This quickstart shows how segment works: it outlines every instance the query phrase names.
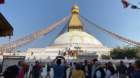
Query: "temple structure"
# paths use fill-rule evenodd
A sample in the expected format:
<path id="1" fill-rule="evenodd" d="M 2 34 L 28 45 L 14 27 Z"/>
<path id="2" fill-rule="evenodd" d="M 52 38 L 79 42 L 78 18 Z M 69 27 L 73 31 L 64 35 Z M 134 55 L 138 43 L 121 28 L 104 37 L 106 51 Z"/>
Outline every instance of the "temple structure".
<path id="1" fill-rule="evenodd" d="M 44 48 L 30 48 L 25 52 L 6 53 L 0 56 L 0 57 L 2 60 L 3 56 L 24 56 L 27 61 L 41 60 L 42 61 L 50 61 L 54 59 L 58 56 L 63 56 L 65 59 L 70 60 L 80 60 L 97 58 L 100 59 L 102 55 L 110 55 L 111 48 L 108 48 L 105 46 L 97 39 L 92 35 L 84 31 L 84 25 L 81 21 L 79 15 L 80 11 L 78 6 L 76 4 L 74 7 L 73 5 L 71 12 L 71 16 L 68 22 L 67 31 L 58 36 L 55 40 L 51 45 Z"/>
<path id="2" fill-rule="evenodd" d="M 71 16 L 68 22 L 67 32 L 66 32 L 62 34 L 57 38 L 55 40 L 50 46 L 43 48 L 31 48 L 27 50 L 26 55 L 26 59 L 31 60 L 50 60 L 54 59 L 58 56 L 63 56 L 67 59 L 86 59 L 97 58 L 101 58 L 102 55 L 110 55 L 110 52 L 111 48 L 108 48 L 106 47 L 98 40 L 92 35 L 84 31 L 83 25 L 79 17 L 79 13 L 80 11 L 78 6 L 76 4 L 74 7 L 73 5 L 71 12 Z"/>

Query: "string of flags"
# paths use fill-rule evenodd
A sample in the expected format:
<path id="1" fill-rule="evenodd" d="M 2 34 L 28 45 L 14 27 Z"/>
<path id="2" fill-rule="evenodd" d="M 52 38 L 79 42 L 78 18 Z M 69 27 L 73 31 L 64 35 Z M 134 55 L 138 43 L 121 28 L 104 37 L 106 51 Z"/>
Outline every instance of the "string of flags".
<path id="1" fill-rule="evenodd" d="M 122 0 L 123 7 L 126 8 L 130 5 L 128 1 L 129 0 Z"/>
<path id="2" fill-rule="evenodd" d="M 130 5 L 132 9 L 140 9 L 138 6 L 130 3 L 129 2 L 128 0 L 121 0 L 122 4 L 123 4 L 123 8 L 128 8 Z M 0 4 L 4 4 L 5 2 L 5 0 L 0 0 Z"/>
<path id="3" fill-rule="evenodd" d="M 138 6 L 131 3 L 130 4 L 128 0 L 121 0 L 122 4 L 123 4 L 123 8 L 128 8 L 129 6 L 133 9 L 140 9 Z"/>

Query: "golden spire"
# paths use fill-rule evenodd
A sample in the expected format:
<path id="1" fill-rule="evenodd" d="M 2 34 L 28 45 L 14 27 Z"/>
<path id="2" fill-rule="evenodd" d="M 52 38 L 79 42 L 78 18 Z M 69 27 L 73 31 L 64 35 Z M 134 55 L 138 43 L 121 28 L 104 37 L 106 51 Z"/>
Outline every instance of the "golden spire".
<path id="1" fill-rule="evenodd" d="M 83 30 L 83 26 L 81 22 L 79 17 L 79 13 L 80 11 L 78 6 L 76 5 L 75 4 L 72 8 L 71 12 L 72 12 L 71 18 L 70 18 L 69 22 L 68 31 L 76 31 L 74 30 L 82 31 Z"/>

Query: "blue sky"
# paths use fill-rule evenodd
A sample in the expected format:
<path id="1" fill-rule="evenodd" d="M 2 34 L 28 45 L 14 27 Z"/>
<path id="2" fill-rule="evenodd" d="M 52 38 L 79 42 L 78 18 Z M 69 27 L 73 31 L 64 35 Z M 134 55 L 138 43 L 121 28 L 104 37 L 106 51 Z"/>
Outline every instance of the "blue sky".
<path id="1" fill-rule="evenodd" d="M 140 35 L 139 37 L 140 31 L 140 10 L 133 10 L 128 8 L 126 9 L 123 8 L 121 3 L 120 1 L 122 0 L 5 0 L 5 4 L 0 5 L 0 11 L 7 19 L 14 28 L 14 35 L 12 38 L 12 40 L 14 40 L 27 35 L 31 33 L 40 29 L 45 28 L 50 24 L 59 19 L 65 16 L 66 16 L 70 15 L 70 11 L 72 6 L 75 4 L 77 4 L 80 8 L 80 14 L 85 17 L 89 19 L 99 25 L 105 28 L 117 33 L 121 35 L 137 41 L 140 41 Z M 53 39 L 53 37 L 50 37 L 51 34 L 58 33 L 54 31 L 55 32 L 53 32 L 47 36 L 41 39 L 39 39 L 30 45 L 30 47 L 44 47 L 48 45 Z M 7 38 L 0 38 L 0 44 L 9 42 Z M 138 0 L 129 0 L 131 3 L 138 4 Z M 104 38 L 98 40 L 103 40 L 103 41 L 100 42 L 107 42 L 105 41 L 104 40 Z M 111 42 L 109 41 L 108 40 L 110 46 L 112 46 Z"/>

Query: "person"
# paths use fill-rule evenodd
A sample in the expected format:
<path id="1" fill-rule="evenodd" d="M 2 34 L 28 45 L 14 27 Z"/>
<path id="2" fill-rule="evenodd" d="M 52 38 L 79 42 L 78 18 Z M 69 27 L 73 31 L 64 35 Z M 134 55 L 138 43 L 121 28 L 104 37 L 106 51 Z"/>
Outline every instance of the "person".
<path id="1" fill-rule="evenodd" d="M 107 62 L 109 63 L 106 63 L 106 67 L 105 70 L 106 74 L 106 78 L 116 78 L 117 76 L 116 77 L 116 72 L 115 68 L 114 68 L 112 63 L 111 62 Z"/>
<path id="2" fill-rule="evenodd" d="M 42 70 L 41 74 L 41 78 L 46 78 L 47 76 L 47 65 L 44 64 Z"/>
<path id="3" fill-rule="evenodd" d="M 81 70 L 81 68 L 80 64 L 76 64 L 76 68 L 72 70 L 72 73 L 71 78 L 85 78 L 85 75 L 83 70 Z"/>
<path id="4" fill-rule="evenodd" d="M 134 71 L 131 76 L 131 78 L 140 78 L 140 60 L 136 60 L 134 66 L 135 67 Z"/>
<path id="5" fill-rule="evenodd" d="M 70 78 L 71 73 L 72 71 L 72 67 L 70 63 L 68 66 L 67 64 L 66 74 L 66 78 Z"/>
<path id="6" fill-rule="evenodd" d="M 23 68 L 24 70 L 24 78 L 29 78 L 29 74 L 30 70 L 29 72 L 30 67 L 29 69 L 29 65 L 26 61 Z"/>
<path id="7" fill-rule="evenodd" d="M 51 70 L 51 64 L 49 62 L 47 65 L 47 78 L 51 78 L 51 72 L 50 74 Z M 53 77 L 52 76 L 52 78 L 53 78 Z"/>
<path id="8" fill-rule="evenodd" d="M 119 76 L 119 78 L 127 78 L 127 68 L 122 60 L 121 62 L 120 60 L 120 65 L 117 66 L 117 72 Z"/>
<path id="9" fill-rule="evenodd" d="M 56 63 L 53 67 L 54 74 L 54 78 L 64 78 L 65 74 L 66 67 L 64 66 L 66 65 L 62 65 L 61 59 L 58 59 L 57 58 Z"/>
<path id="10" fill-rule="evenodd" d="M 50 67 L 49 76 L 47 77 L 51 78 L 54 78 L 54 71 L 53 66 Z"/>
<path id="11" fill-rule="evenodd" d="M 105 66 L 102 64 L 98 63 L 97 67 L 94 74 L 93 78 L 105 78 L 106 77 L 105 68 L 104 70 Z"/>
<path id="12" fill-rule="evenodd" d="M 28 68 L 28 64 L 23 61 L 19 61 L 18 65 L 19 69 L 18 76 L 17 78 L 26 78 L 27 76 Z"/>
<path id="13" fill-rule="evenodd" d="M 8 67 L 7 67 L 3 74 L 4 78 L 17 78 L 18 77 L 18 73 L 19 69 L 17 65 L 13 65 Z"/>
<path id="14" fill-rule="evenodd" d="M 131 74 L 132 74 L 134 70 L 134 65 L 133 67 L 132 63 L 129 63 L 129 65 L 127 69 L 127 73 L 129 78 L 131 78 Z"/>
<path id="15" fill-rule="evenodd" d="M 95 71 L 97 67 L 98 60 L 97 59 L 93 59 L 91 62 L 91 78 L 94 78 Z"/>
<path id="16" fill-rule="evenodd" d="M 33 65 L 32 74 L 32 78 L 40 78 L 42 69 L 42 67 L 38 61 L 36 61 L 34 67 Z"/>
<path id="17" fill-rule="evenodd" d="M 0 64 L 0 73 L 2 73 L 2 64 Z"/>
<path id="18" fill-rule="evenodd" d="M 32 74 L 33 64 L 29 64 L 29 69 L 27 74 L 28 76 L 28 78 L 32 78 Z"/>
<path id="19" fill-rule="evenodd" d="M 92 69 L 92 64 L 89 64 L 91 63 L 87 61 L 89 60 L 85 60 L 84 63 L 84 65 L 82 65 L 82 70 L 84 71 L 86 78 L 91 78 L 91 69 L 92 71 L 91 67 Z"/>

